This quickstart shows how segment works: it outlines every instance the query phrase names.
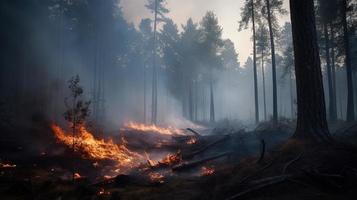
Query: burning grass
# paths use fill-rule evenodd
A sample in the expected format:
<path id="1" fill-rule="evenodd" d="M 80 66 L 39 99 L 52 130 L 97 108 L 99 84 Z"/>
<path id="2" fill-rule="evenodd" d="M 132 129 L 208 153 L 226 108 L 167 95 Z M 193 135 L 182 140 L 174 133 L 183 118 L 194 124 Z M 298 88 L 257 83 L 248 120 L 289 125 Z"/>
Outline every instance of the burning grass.
<path id="1" fill-rule="evenodd" d="M 124 145 L 115 144 L 112 140 L 97 139 L 83 126 L 79 127 L 78 132 L 74 137 L 71 133 L 66 133 L 60 126 L 53 124 L 51 126 L 56 138 L 62 143 L 66 145 L 71 148 L 73 147 L 73 141 L 75 150 L 81 153 L 84 157 L 95 160 L 112 160 L 116 162 L 119 167 L 132 168 L 136 166 L 142 158 L 140 154 L 131 151 Z"/>
<path id="2" fill-rule="evenodd" d="M 172 126 L 166 127 L 167 128 L 157 126 L 152 124 L 153 125 L 142 124 L 134 122 L 129 122 L 125 124 L 125 126 L 126 128 L 138 131 L 145 132 L 153 132 L 158 133 L 164 135 L 172 135 L 170 136 L 177 135 L 185 135 L 183 131 L 179 129 L 171 127 Z"/>

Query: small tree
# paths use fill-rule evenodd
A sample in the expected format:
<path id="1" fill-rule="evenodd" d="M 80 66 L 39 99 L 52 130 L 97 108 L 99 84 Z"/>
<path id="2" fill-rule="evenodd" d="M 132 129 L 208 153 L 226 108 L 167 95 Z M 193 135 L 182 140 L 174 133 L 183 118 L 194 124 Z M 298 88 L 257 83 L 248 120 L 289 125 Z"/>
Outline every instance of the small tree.
<path id="1" fill-rule="evenodd" d="M 90 113 L 89 108 L 91 102 L 83 100 L 83 88 L 79 85 L 80 79 L 78 75 L 77 75 L 73 77 L 68 81 L 69 86 L 68 87 L 70 90 L 70 96 L 66 98 L 65 99 L 65 105 L 67 109 L 67 110 L 64 114 L 64 116 L 65 120 L 69 122 L 71 124 L 73 140 L 72 147 L 73 154 L 74 156 L 75 148 L 75 136 L 79 127 L 80 127 L 85 123 L 85 119 L 89 116 Z M 74 167 L 74 163 L 73 166 L 73 181 L 75 172 Z"/>

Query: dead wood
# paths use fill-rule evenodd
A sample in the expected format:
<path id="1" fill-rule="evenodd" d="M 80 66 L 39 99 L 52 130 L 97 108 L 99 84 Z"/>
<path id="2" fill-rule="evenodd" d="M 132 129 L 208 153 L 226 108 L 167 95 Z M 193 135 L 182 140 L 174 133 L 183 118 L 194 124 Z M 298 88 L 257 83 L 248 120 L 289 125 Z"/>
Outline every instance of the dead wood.
<path id="1" fill-rule="evenodd" d="M 286 163 L 282 171 L 282 174 L 285 174 L 288 167 L 292 164 L 297 161 L 301 158 L 303 153 L 300 153 L 297 157 L 293 159 Z"/>
<path id="2" fill-rule="evenodd" d="M 265 178 L 251 182 L 254 186 L 247 189 L 226 199 L 227 200 L 232 200 L 240 198 L 250 193 L 258 191 L 265 188 L 269 186 L 272 186 L 283 182 L 287 180 L 289 180 L 287 179 L 293 176 L 291 175 L 282 175 L 280 176 L 276 176 Z"/>
<path id="3" fill-rule="evenodd" d="M 183 159 L 190 159 L 197 155 L 202 153 L 218 144 L 219 144 L 225 141 L 230 138 L 230 135 L 226 135 L 226 136 L 211 143 L 192 153 L 187 155 L 183 155 Z"/>
<path id="4" fill-rule="evenodd" d="M 193 133 L 195 136 L 200 137 L 201 137 L 201 134 L 194 130 L 190 128 L 185 129 Z"/>
<path id="5" fill-rule="evenodd" d="M 210 157 L 196 161 L 188 162 L 177 165 L 173 167 L 172 168 L 173 171 L 183 171 L 191 169 L 207 162 L 210 161 L 226 156 L 230 155 L 232 153 L 230 152 L 226 152 L 224 153 Z"/>
<path id="6" fill-rule="evenodd" d="M 262 138 L 261 143 L 261 151 L 260 156 L 256 163 L 259 163 L 263 161 L 265 156 L 265 152 L 266 146 L 265 142 Z"/>

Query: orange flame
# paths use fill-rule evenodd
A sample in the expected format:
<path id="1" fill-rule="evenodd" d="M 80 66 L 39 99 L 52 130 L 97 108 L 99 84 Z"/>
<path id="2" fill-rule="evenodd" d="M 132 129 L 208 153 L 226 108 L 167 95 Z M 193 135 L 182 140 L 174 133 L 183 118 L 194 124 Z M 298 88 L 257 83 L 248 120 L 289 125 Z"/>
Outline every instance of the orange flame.
<path id="1" fill-rule="evenodd" d="M 163 135 L 184 135 L 183 131 L 179 129 L 171 127 L 170 126 L 166 128 L 155 126 L 157 125 L 152 124 L 150 125 L 142 124 L 134 122 L 130 122 L 125 124 L 125 128 L 126 126 L 127 128 L 139 131 L 148 132 L 154 132 L 159 133 Z"/>
<path id="2" fill-rule="evenodd" d="M 111 139 L 107 141 L 100 139 L 96 139 L 84 126 L 80 126 L 77 135 L 73 137 L 70 133 L 65 133 L 63 129 L 53 123 L 51 126 L 56 138 L 62 143 L 63 143 L 69 147 L 72 147 L 74 140 L 76 145 L 75 148 L 76 151 L 80 151 L 82 153 L 87 157 L 98 160 L 112 160 L 117 162 L 119 166 L 128 167 L 134 167 L 134 165 L 141 157 L 139 154 L 132 152 L 128 149 L 127 149 L 125 145 L 119 145 L 114 143 Z"/>
<path id="3" fill-rule="evenodd" d="M 215 169 L 210 167 L 205 167 L 205 166 L 201 168 L 201 175 L 204 176 L 212 175 L 215 171 Z"/>

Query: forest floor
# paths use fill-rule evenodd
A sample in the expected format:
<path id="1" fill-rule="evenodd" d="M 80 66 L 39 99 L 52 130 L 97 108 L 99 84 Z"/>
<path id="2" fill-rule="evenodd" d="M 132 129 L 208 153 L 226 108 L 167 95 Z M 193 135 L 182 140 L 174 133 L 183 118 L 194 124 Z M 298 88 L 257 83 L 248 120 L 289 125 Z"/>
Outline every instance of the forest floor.
<path id="1" fill-rule="evenodd" d="M 220 144 L 211 150 L 215 154 L 229 150 L 233 152 L 231 156 L 208 162 L 183 172 L 177 172 L 158 181 L 151 182 L 134 174 L 117 176 L 106 181 L 98 181 L 88 178 L 82 178 L 72 181 L 64 178 L 64 174 L 70 170 L 68 158 L 59 154 L 51 155 L 24 156 L 18 145 L 14 146 L 3 140 L 4 145 L 1 146 L 1 157 L 8 157 L 9 165 L 5 166 L 3 159 L 0 168 L 0 199 L 94 199 L 148 200 L 161 199 L 179 200 L 192 199 L 254 199 L 258 200 L 269 199 L 328 199 L 353 199 L 357 194 L 357 126 L 343 124 L 330 128 L 334 133 L 335 143 L 328 145 L 314 145 L 300 142 L 289 138 L 292 133 L 291 127 L 286 127 L 274 129 L 267 124 L 263 124 L 252 132 L 233 134 L 228 143 Z M 90 167 L 93 163 L 87 160 L 79 160 L 81 172 L 94 175 L 95 171 Z M 212 167 L 213 171 L 201 174 L 202 167 Z M 262 140 L 264 140 L 265 151 L 260 150 Z M 215 130 L 219 133 L 225 130 Z M 16 167 L 10 164 L 16 162 Z M 211 151 L 205 155 L 212 155 Z M 41 138 L 45 141 L 49 138 Z M 55 148 L 54 144 L 49 145 Z"/>

